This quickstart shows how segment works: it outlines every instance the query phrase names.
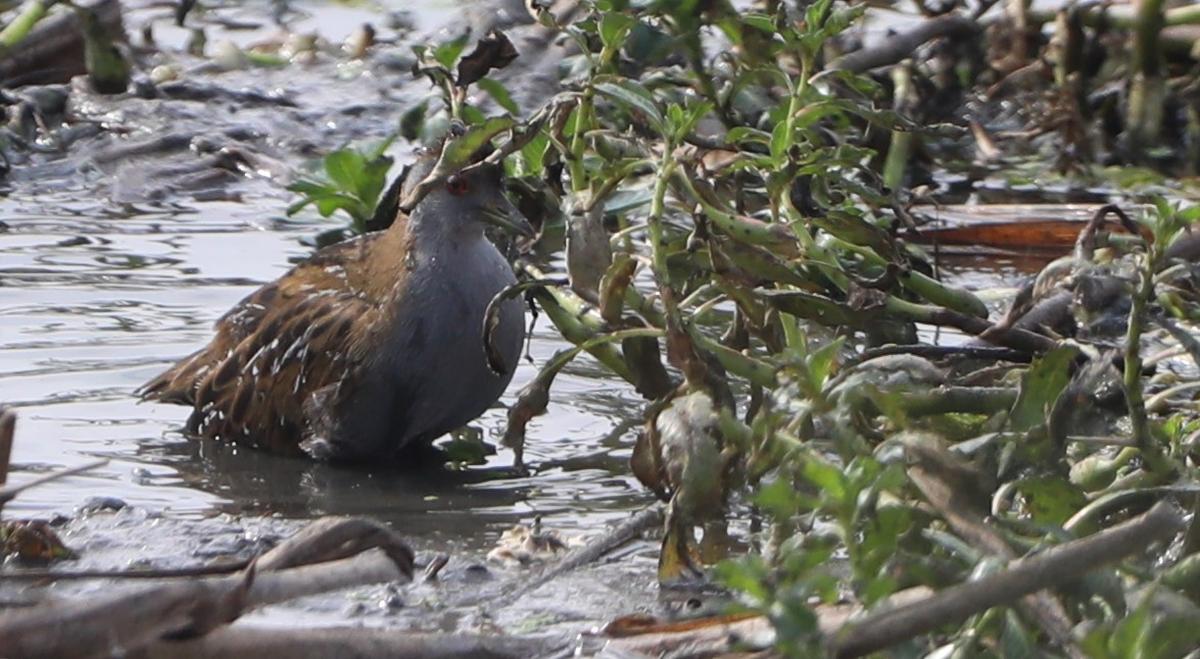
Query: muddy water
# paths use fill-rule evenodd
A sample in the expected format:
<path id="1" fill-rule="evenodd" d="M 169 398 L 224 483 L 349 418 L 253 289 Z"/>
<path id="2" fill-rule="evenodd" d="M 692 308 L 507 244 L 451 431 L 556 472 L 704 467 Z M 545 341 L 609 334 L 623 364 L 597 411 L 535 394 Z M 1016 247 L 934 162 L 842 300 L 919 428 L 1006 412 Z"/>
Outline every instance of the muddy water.
<path id="1" fill-rule="evenodd" d="M 478 561 L 505 528 L 540 516 L 545 526 L 571 534 L 590 534 L 648 502 L 623 466 L 631 440 L 626 423 L 639 407 L 635 394 L 583 360 L 559 377 L 549 414 L 531 424 L 527 460 L 539 471 L 526 479 L 503 476 L 512 454 L 502 450 L 483 468 L 437 474 L 336 468 L 250 451 L 188 441 L 177 431 L 187 412 L 179 406 L 137 403 L 130 391 L 173 361 L 207 341 L 213 320 L 257 284 L 279 275 L 289 259 L 309 252 L 299 241 L 314 229 L 272 223 L 279 207 L 275 199 L 235 204 L 196 204 L 187 211 L 128 210 L 123 217 L 105 217 L 95 205 L 78 210 L 37 199 L 37 208 L 10 198 L 0 205 L 8 229 L 0 237 L 0 399 L 16 406 L 20 415 L 12 478 L 17 483 L 41 471 L 77 465 L 103 456 L 111 462 L 96 471 L 30 491 L 5 509 L 6 518 L 69 516 L 62 537 L 82 554 L 78 566 L 179 565 L 252 552 L 306 519 L 328 514 L 373 516 L 404 532 L 420 550 L 455 552 L 457 569 Z M 530 342 L 534 363 L 522 363 L 504 403 L 562 344 L 543 324 Z M 117 513 L 79 511 L 96 496 L 115 497 L 130 507 Z M 505 417 L 499 406 L 474 423 L 490 438 L 498 437 Z M 313 600 L 301 608 L 337 617 L 347 614 L 344 600 L 334 604 Z M 387 595 L 367 593 L 359 596 L 374 603 Z M 648 569 L 650 552 L 635 562 Z"/>
<path id="2" fill-rule="evenodd" d="M 308 520 L 323 515 L 370 515 L 405 534 L 422 555 L 448 551 L 453 557 L 439 590 L 397 591 L 383 587 L 305 601 L 260 615 L 263 622 L 294 622 L 298 615 L 327 621 L 374 617 L 391 624 L 434 629 L 478 628 L 464 611 L 439 602 L 470 600 L 522 573 L 511 568 L 474 569 L 505 528 L 541 518 L 543 526 L 570 535 L 589 535 L 651 502 L 627 471 L 633 421 L 642 404 L 636 393 L 583 357 L 557 378 L 548 414 L 531 423 L 525 461 L 536 471 L 526 478 L 510 474 L 511 453 L 502 449 L 482 466 L 460 471 L 406 471 L 338 468 L 226 446 L 194 443 L 179 434 L 186 408 L 137 402 L 134 388 L 208 340 L 213 322 L 240 298 L 312 251 L 301 242 L 328 226 L 313 218 L 287 219 L 283 211 L 290 199 L 277 163 L 299 163 L 346 143 L 382 137 L 427 88 L 389 60 L 407 47 L 384 47 L 364 66 L 349 70 L 330 59 L 304 69 L 193 73 L 187 79 L 230 89 L 279 93 L 294 101 L 286 105 L 97 98 L 73 93 L 76 113 L 109 129 L 55 154 L 18 154 L 13 173 L 0 189 L 0 401 L 17 407 L 19 418 L 11 482 L 106 457 L 107 466 L 32 490 L 5 508 L 5 518 L 56 519 L 64 541 L 81 555 L 70 567 L 179 566 L 225 557 L 247 557 Z M 534 595 L 493 621 L 533 628 L 595 621 L 652 601 L 655 545 L 649 541 L 632 544 L 617 560 L 558 582 L 552 595 Z M 494 443 L 516 391 L 564 344 L 544 321 L 536 329 L 507 396 L 473 425 Z M 333 43 L 365 20 L 379 20 L 379 9 L 301 2 L 300 30 L 316 27 Z M 224 141 L 253 158 L 237 175 L 211 171 L 198 144 Z M 184 139 L 135 157 L 110 158 L 113 149 L 148 141 L 169 133 Z M 415 18 L 418 31 L 458 13 L 450 3 L 432 3 Z M 230 18 L 263 20 L 267 6 L 250 3 L 248 11 L 234 5 Z M 168 49 L 183 37 L 160 20 L 156 39 Z M 48 589 L 59 594 L 106 588 L 100 583 L 69 583 Z M 43 591 L 0 584 L 0 595 L 40 597 Z M 121 510 L 95 510 L 98 496 L 112 498 Z M 204 63 L 174 55 L 184 71 Z M 241 44 L 253 40 L 240 31 L 225 35 Z M 403 37 L 381 30 L 384 39 Z"/>
<path id="3" fill-rule="evenodd" d="M 301 243 L 327 225 L 284 218 L 286 166 L 354 141 L 382 137 L 427 88 L 400 72 L 390 56 L 405 49 L 400 45 L 351 70 L 329 60 L 306 69 L 188 73 L 187 78 L 235 90 L 251 89 L 291 99 L 288 104 L 111 99 L 77 96 L 76 112 L 110 129 L 58 155 L 39 155 L 18 164 L 0 197 L 0 399 L 20 412 L 12 481 L 106 457 L 104 468 L 30 491 L 5 509 L 6 518 L 58 518 L 63 539 L 81 554 L 75 567 L 177 566 L 251 554 L 310 519 L 327 514 L 373 516 L 407 535 L 422 555 L 445 551 L 453 556 L 440 587 L 362 589 L 270 609 L 256 617 L 266 624 L 350 619 L 431 629 L 485 628 L 470 601 L 521 575 L 520 569 L 473 569 L 505 528 L 540 517 L 544 526 L 568 534 L 589 535 L 651 502 L 625 467 L 641 400 L 630 388 L 583 357 L 556 379 L 548 414 L 530 424 L 526 460 L 536 471 L 527 478 L 508 475 L 511 454 L 503 449 L 483 466 L 457 472 L 410 472 L 337 468 L 235 448 L 189 441 L 179 433 L 186 408 L 136 402 L 133 389 L 210 338 L 212 322 L 243 296 L 312 251 Z M 570 575 L 488 620 L 510 631 L 581 627 L 620 613 L 654 606 L 654 542 L 635 543 L 604 564 Z M 532 363 L 522 363 L 506 397 L 474 424 L 494 442 L 514 394 L 564 343 L 543 321 L 529 344 Z M 376 8 L 302 2 L 298 29 L 315 29 L 335 43 L 364 20 L 378 21 Z M 1020 266 L 966 260 L 946 265 L 946 271 L 976 290 L 1010 285 Z M 249 156 L 239 175 L 210 176 L 197 144 L 228 142 Z M 167 146 L 139 159 L 107 157 L 117 148 L 166 134 L 182 136 L 184 146 Z M 460 14 L 449 2 L 428 4 L 416 17 L 419 31 Z M 229 8 L 229 19 L 264 21 L 265 3 Z M 168 49 L 178 47 L 185 35 L 159 20 L 155 38 Z M 265 37 L 265 29 L 209 36 L 248 43 Z M 68 593 L 106 588 L 102 583 L 69 583 L 49 590 Z M 111 497 L 126 505 L 121 511 L 94 510 L 96 497 Z M 178 57 L 184 71 L 199 63 Z"/>
<path id="4" fill-rule="evenodd" d="M 257 285 L 282 273 L 290 259 L 309 252 L 300 242 L 313 228 L 276 226 L 268 218 L 279 213 L 276 201 L 198 204 L 186 212 L 131 212 L 124 218 L 69 217 L 66 208 L 49 209 L 42 199 L 37 214 L 12 199 L 0 206 L 10 228 L 0 236 L 0 399 L 19 408 L 20 428 L 13 459 L 16 481 L 22 473 L 80 464 L 98 457 L 110 458 L 110 465 L 84 476 L 34 490 L 10 506 L 9 512 L 24 516 L 68 511 L 96 493 L 117 497 L 132 505 L 191 517 L 219 510 L 302 518 L 326 513 L 379 515 L 409 528 L 441 529 L 461 523 L 478 544 L 487 543 L 488 532 L 538 513 L 548 522 L 581 528 L 595 524 L 585 513 L 625 507 L 644 498 L 621 471 L 629 433 L 612 432 L 636 405 L 635 395 L 583 362 L 558 382 L 552 413 L 532 425 L 529 457 L 534 466 L 564 461 L 580 466 L 548 467 L 531 479 L 502 479 L 448 486 L 441 482 L 480 480 L 465 474 L 421 482 L 412 476 L 318 467 L 305 462 L 189 442 L 176 431 L 187 413 L 181 406 L 136 403 L 130 391 L 178 358 L 207 341 L 214 319 Z M 530 345 L 534 363 L 523 362 L 514 380 L 513 393 L 562 345 L 545 325 L 540 325 Z M 497 408 L 475 423 L 489 438 L 498 436 L 505 410 Z M 492 458 L 493 466 L 504 467 L 512 457 L 506 450 Z M 597 455 L 592 465 L 580 456 Z"/>

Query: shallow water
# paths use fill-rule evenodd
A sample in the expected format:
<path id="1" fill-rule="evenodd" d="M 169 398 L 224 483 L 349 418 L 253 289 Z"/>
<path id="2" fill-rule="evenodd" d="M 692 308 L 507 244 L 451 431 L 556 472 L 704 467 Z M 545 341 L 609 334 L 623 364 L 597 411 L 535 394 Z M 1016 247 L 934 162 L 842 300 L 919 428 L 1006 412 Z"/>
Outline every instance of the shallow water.
<path id="1" fill-rule="evenodd" d="M 539 514 L 551 528 L 583 530 L 649 500 L 623 467 L 633 437 L 628 429 L 641 399 L 583 358 L 557 379 L 549 413 L 530 424 L 527 463 L 540 470 L 530 478 L 497 477 L 492 469 L 428 476 L 333 468 L 229 447 L 197 445 L 177 432 L 188 411 L 178 406 L 138 403 L 130 394 L 138 385 L 209 340 L 212 322 L 245 294 L 286 270 L 288 261 L 312 253 L 302 242 L 326 226 L 309 221 L 289 221 L 282 216 L 289 199 L 269 177 L 253 172 L 232 183 L 228 202 L 201 202 L 158 172 L 196 165 L 195 144 L 139 160 L 88 161 L 88 154 L 164 132 L 215 137 L 278 161 L 298 161 L 346 143 L 384 136 L 412 98 L 426 94 L 427 84 L 376 60 L 354 74 L 329 61 L 308 67 L 186 76 L 230 88 L 282 89 L 298 101 L 297 109 L 203 104 L 82 97 L 78 111 L 122 129 L 71 150 L 64 158 L 41 157 L 16 171 L 0 202 L 0 325 L 0 400 L 17 408 L 20 420 L 13 458 L 13 480 L 18 482 L 35 472 L 78 465 L 99 457 L 111 459 L 101 470 L 33 490 L 8 507 L 8 513 L 25 517 L 69 513 L 92 495 L 114 496 L 137 508 L 185 519 L 232 511 L 300 519 L 331 513 L 374 515 L 415 533 L 448 534 L 477 549 L 489 545 L 502 528 Z M 382 25 L 381 10 L 409 9 L 408 2 L 367 6 L 300 1 L 296 31 L 316 30 L 333 44 L 366 20 Z M 266 2 L 223 9 L 225 18 L 260 22 L 259 31 L 210 31 L 209 43 L 228 38 L 243 44 L 272 34 Z M 532 363 L 522 362 L 502 406 L 563 343 L 543 321 L 530 340 Z M 438 40 L 431 28 L 463 14 L 454 2 L 425 3 L 411 17 L 415 28 Z M 502 429 L 506 413 L 500 405 L 474 423 L 493 441 Z M 157 42 L 170 52 L 183 35 L 162 20 L 154 22 Z M 501 450 L 487 467 L 510 465 L 511 452 Z M 158 9 L 126 16 L 130 29 Z M 378 47 L 380 59 L 407 47 Z M 343 112 L 351 98 L 363 112 Z M 381 27 L 381 39 L 397 37 Z"/>
<path id="2" fill-rule="evenodd" d="M 45 156 L 14 172 L 9 188 L 0 188 L 0 401 L 17 407 L 19 418 L 11 481 L 20 482 L 42 472 L 108 458 L 102 469 L 30 490 L 4 509 L 9 519 L 66 517 L 63 538 L 81 553 L 78 567 L 193 564 L 219 556 L 245 556 L 309 519 L 328 514 L 370 516 L 391 524 L 422 552 L 447 551 L 456 557 L 447 570 L 450 591 L 468 592 L 477 587 L 453 576 L 487 551 L 505 528 L 540 517 L 545 527 L 569 534 L 592 534 L 653 500 L 629 473 L 626 463 L 643 402 L 633 389 L 583 356 L 555 380 L 548 413 L 529 424 L 526 462 L 536 471 L 526 478 L 505 475 L 513 455 L 502 448 L 486 465 L 459 472 L 409 472 L 339 468 L 233 447 L 192 442 L 178 432 L 189 410 L 178 406 L 138 403 L 132 390 L 211 338 L 211 324 L 235 302 L 312 250 L 300 242 L 329 225 L 284 218 L 289 196 L 270 178 L 253 172 L 231 183 L 230 201 L 198 201 L 186 188 L 171 189 L 154 172 L 196 162 L 196 154 L 185 147 L 144 163 L 94 167 L 86 154 L 167 131 L 211 137 L 252 134 L 237 144 L 279 162 L 296 162 L 344 144 L 383 136 L 412 99 L 404 90 L 422 84 L 378 66 L 348 78 L 330 62 L 323 69 L 235 72 L 211 76 L 224 87 L 289 88 L 299 108 L 243 107 L 235 115 L 185 103 L 127 102 L 113 108 L 106 99 L 84 99 L 83 113 L 130 131 L 119 139 L 102 135 L 60 159 Z M 542 607 L 560 622 L 627 612 L 653 598 L 654 542 L 642 541 L 619 553 L 613 561 L 556 581 L 555 590 L 507 613 L 508 621 L 528 621 Z M 564 343 L 543 319 L 529 343 L 532 363 L 522 362 L 502 402 L 474 423 L 494 443 L 504 427 L 505 404 Z M 946 263 L 946 272 L 973 289 L 1009 288 L 1022 265 L 966 258 Z M 312 14 L 302 22 L 335 42 L 378 10 L 312 2 L 299 5 Z M 349 598 L 308 599 L 299 609 L 306 616 L 339 618 L 387 609 L 391 596 L 383 587 Z M 441 629 L 463 629 L 462 614 L 445 612 L 434 601 L 435 618 L 412 616 L 406 624 Z M 80 513 L 80 505 L 97 496 L 120 498 L 129 507 L 116 513 Z M 452 3 L 433 3 L 418 16 L 421 29 L 456 15 Z M 169 26 L 156 34 L 161 44 L 183 41 Z M 342 113 L 348 93 L 365 111 Z M 248 3 L 250 18 L 261 18 L 263 6 Z M 253 33 L 233 33 L 229 37 L 246 44 Z M 61 588 L 88 590 L 102 586 L 73 584 Z M 264 619 L 295 623 L 295 609 L 285 618 Z M 435 600 L 417 588 L 412 598 Z"/>
<path id="3" fill-rule="evenodd" d="M 221 446 L 199 446 L 176 431 L 188 413 L 185 407 L 138 403 L 130 394 L 137 386 L 209 339 L 212 322 L 237 300 L 287 267 L 288 259 L 311 251 L 298 242 L 314 229 L 270 222 L 278 201 L 196 204 L 187 212 L 134 211 L 124 218 L 72 217 L 40 200 L 37 216 L 12 197 L 0 206 L 9 228 L 0 239 L 0 399 L 17 407 L 20 420 L 13 460 L 15 482 L 25 473 L 80 464 L 101 456 L 112 461 L 100 470 L 28 492 L 8 508 L 20 517 L 66 512 L 97 493 L 117 497 L 132 505 L 179 516 L 203 515 L 212 511 L 239 511 L 303 518 L 325 514 L 372 514 L 410 529 L 445 530 L 461 522 L 470 544 L 484 543 L 501 528 L 538 513 L 554 528 L 583 528 L 647 498 L 623 471 L 631 434 L 612 431 L 638 408 L 636 394 L 583 361 L 557 381 L 550 413 L 531 424 L 527 459 L 533 466 L 567 460 L 580 465 L 548 468 L 527 479 L 429 478 L 420 483 L 415 474 L 377 473 L 330 467 Z M 547 325 L 539 324 L 529 348 L 535 363 L 522 362 L 504 404 L 562 344 Z M 496 438 L 504 424 L 504 410 L 497 407 L 476 422 L 488 437 Z M 508 465 L 512 454 L 504 450 L 490 460 L 493 466 Z M 580 455 L 603 457 L 590 466 Z"/>

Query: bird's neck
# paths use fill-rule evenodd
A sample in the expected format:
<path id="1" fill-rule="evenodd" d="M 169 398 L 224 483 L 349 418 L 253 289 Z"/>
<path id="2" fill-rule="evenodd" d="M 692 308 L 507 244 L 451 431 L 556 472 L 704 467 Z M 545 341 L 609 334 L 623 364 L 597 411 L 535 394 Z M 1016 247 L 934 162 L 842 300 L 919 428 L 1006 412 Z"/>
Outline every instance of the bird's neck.
<path id="1" fill-rule="evenodd" d="M 436 213 L 419 207 L 409 216 L 400 214 L 390 227 L 363 243 L 364 257 L 356 275 L 356 288 L 364 293 L 368 298 L 379 301 L 403 296 L 416 271 L 436 266 L 455 267 L 455 260 L 478 240 L 486 240 L 480 227 L 457 221 L 447 221 Z"/>
<path id="2" fill-rule="evenodd" d="M 439 204 L 438 199 L 430 197 L 421 203 L 413 212 L 409 219 L 409 230 L 415 247 L 425 253 L 438 252 L 444 249 L 483 238 L 482 226 L 476 222 L 464 221 L 464 218 L 453 216 L 454 211 Z"/>

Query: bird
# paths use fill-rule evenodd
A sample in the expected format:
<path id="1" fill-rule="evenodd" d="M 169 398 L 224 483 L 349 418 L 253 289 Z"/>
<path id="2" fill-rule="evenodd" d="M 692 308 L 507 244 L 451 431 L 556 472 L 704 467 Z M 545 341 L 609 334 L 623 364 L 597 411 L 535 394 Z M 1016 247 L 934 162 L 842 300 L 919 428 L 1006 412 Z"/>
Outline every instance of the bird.
<path id="1" fill-rule="evenodd" d="M 534 230 L 504 196 L 500 165 L 482 160 L 449 176 L 433 177 L 434 157 L 419 159 L 407 178 L 433 185 L 409 213 L 399 212 L 390 227 L 325 247 L 278 278 L 249 294 L 217 321 L 211 342 L 142 386 L 136 393 L 143 399 L 191 406 L 187 434 L 285 453 L 305 454 L 320 461 L 355 462 L 402 458 L 407 448 L 428 447 L 435 439 L 474 420 L 500 397 L 512 378 L 525 337 L 524 310 L 517 296 L 498 297 L 486 330 L 485 317 L 493 298 L 517 281 L 509 261 L 484 234 L 486 224 L 530 237 Z"/>

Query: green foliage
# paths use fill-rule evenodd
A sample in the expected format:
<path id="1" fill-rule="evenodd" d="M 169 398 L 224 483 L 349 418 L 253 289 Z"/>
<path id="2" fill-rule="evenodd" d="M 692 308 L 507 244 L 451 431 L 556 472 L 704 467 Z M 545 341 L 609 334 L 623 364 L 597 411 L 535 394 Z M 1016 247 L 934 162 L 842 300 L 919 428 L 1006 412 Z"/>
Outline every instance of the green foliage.
<path id="1" fill-rule="evenodd" d="M 301 199 L 287 208 L 288 215 L 294 214 L 311 204 L 315 206 L 322 217 L 330 217 L 339 210 L 349 216 L 353 230 L 359 233 L 365 231 L 367 221 L 371 219 L 387 181 L 387 175 L 393 160 L 384 154 L 395 138 L 393 136 L 366 150 L 346 147 L 326 155 L 321 162 L 322 168 L 313 178 L 299 180 L 289 186 L 287 190 L 303 195 Z"/>
<path id="2" fill-rule="evenodd" d="M 550 360 L 514 406 L 505 441 L 519 451 L 527 419 L 545 409 L 556 373 L 584 352 L 645 396 L 650 424 L 679 395 L 703 392 L 716 404 L 720 443 L 704 453 L 705 506 L 684 506 L 696 483 L 670 481 L 688 471 L 686 435 L 670 442 L 682 469 L 644 469 L 671 462 L 640 441 L 633 470 L 655 492 L 674 499 L 672 529 L 686 529 L 722 501 L 733 510 L 758 516 L 765 529 L 746 539 L 756 549 L 717 564 L 715 577 L 774 624 L 778 649 L 788 656 L 823 656 L 818 616 L 828 604 L 849 602 L 871 611 L 910 586 L 938 589 L 1006 569 L 1006 561 L 1105 528 L 1165 496 L 1194 508 L 1196 415 L 1183 411 L 1156 419 L 1141 400 L 1140 328 L 1132 323 L 1122 378 L 1114 376 L 1112 343 L 987 327 L 988 308 L 976 295 L 932 276 L 919 253 L 896 238 L 909 222 L 897 191 L 883 187 L 873 134 L 951 135 L 954 127 L 922 126 L 886 105 L 891 98 L 873 78 L 827 69 L 830 41 L 861 20 L 866 6 L 817 0 L 791 16 L 782 2 L 775 13 L 740 12 L 729 3 L 593 0 L 566 26 L 543 10 L 538 21 L 574 41 L 580 54 L 564 64 L 564 91 L 541 109 L 519 108 L 501 84 L 483 76 L 473 82 L 507 113 L 491 117 L 469 103 L 459 80 L 466 42 L 417 49 L 418 72 L 430 79 L 435 93 L 404 116 L 401 132 L 410 139 L 427 139 L 454 120 L 466 126 L 441 154 L 448 172 L 488 141 L 506 145 L 506 171 L 567 221 L 569 288 L 530 264 L 523 267 L 530 293 L 572 348 Z M 1094 657 L 1170 656 L 1193 638 L 1183 621 L 1196 614 L 1198 532 L 1175 555 L 1155 546 L 1047 595 L 1086 635 L 1079 645 Z M 1131 236 L 1110 243 L 1112 261 L 1075 262 L 1064 287 L 1106 276 L 1135 304 L 1129 318 L 1199 317 L 1194 270 L 1167 257 L 1200 217 L 1200 210 L 1158 202 L 1142 221 L 1153 241 Z M 1045 619 L 1016 604 L 979 612 L 910 641 L 895 656 L 1026 656 L 1047 654 L 1051 633 Z M 372 156 L 349 150 L 327 156 L 322 180 L 295 188 L 322 212 L 369 216 L 382 185 L 382 150 Z M 948 327 L 990 339 L 1033 357 L 1032 363 L 989 362 L 966 375 L 959 365 L 886 349 L 888 343 L 917 344 L 929 327 Z M 715 34 L 733 44 L 714 58 L 704 42 Z M 1099 400 L 1105 387 L 1116 387 L 1125 410 Z M 587 230 L 617 227 L 589 245 Z M 455 445 L 459 460 L 472 460 L 468 444 Z M 1109 420 L 1102 437 L 1084 425 Z M 881 346 L 891 353 L 873 358 L 867 349 Z"/>

